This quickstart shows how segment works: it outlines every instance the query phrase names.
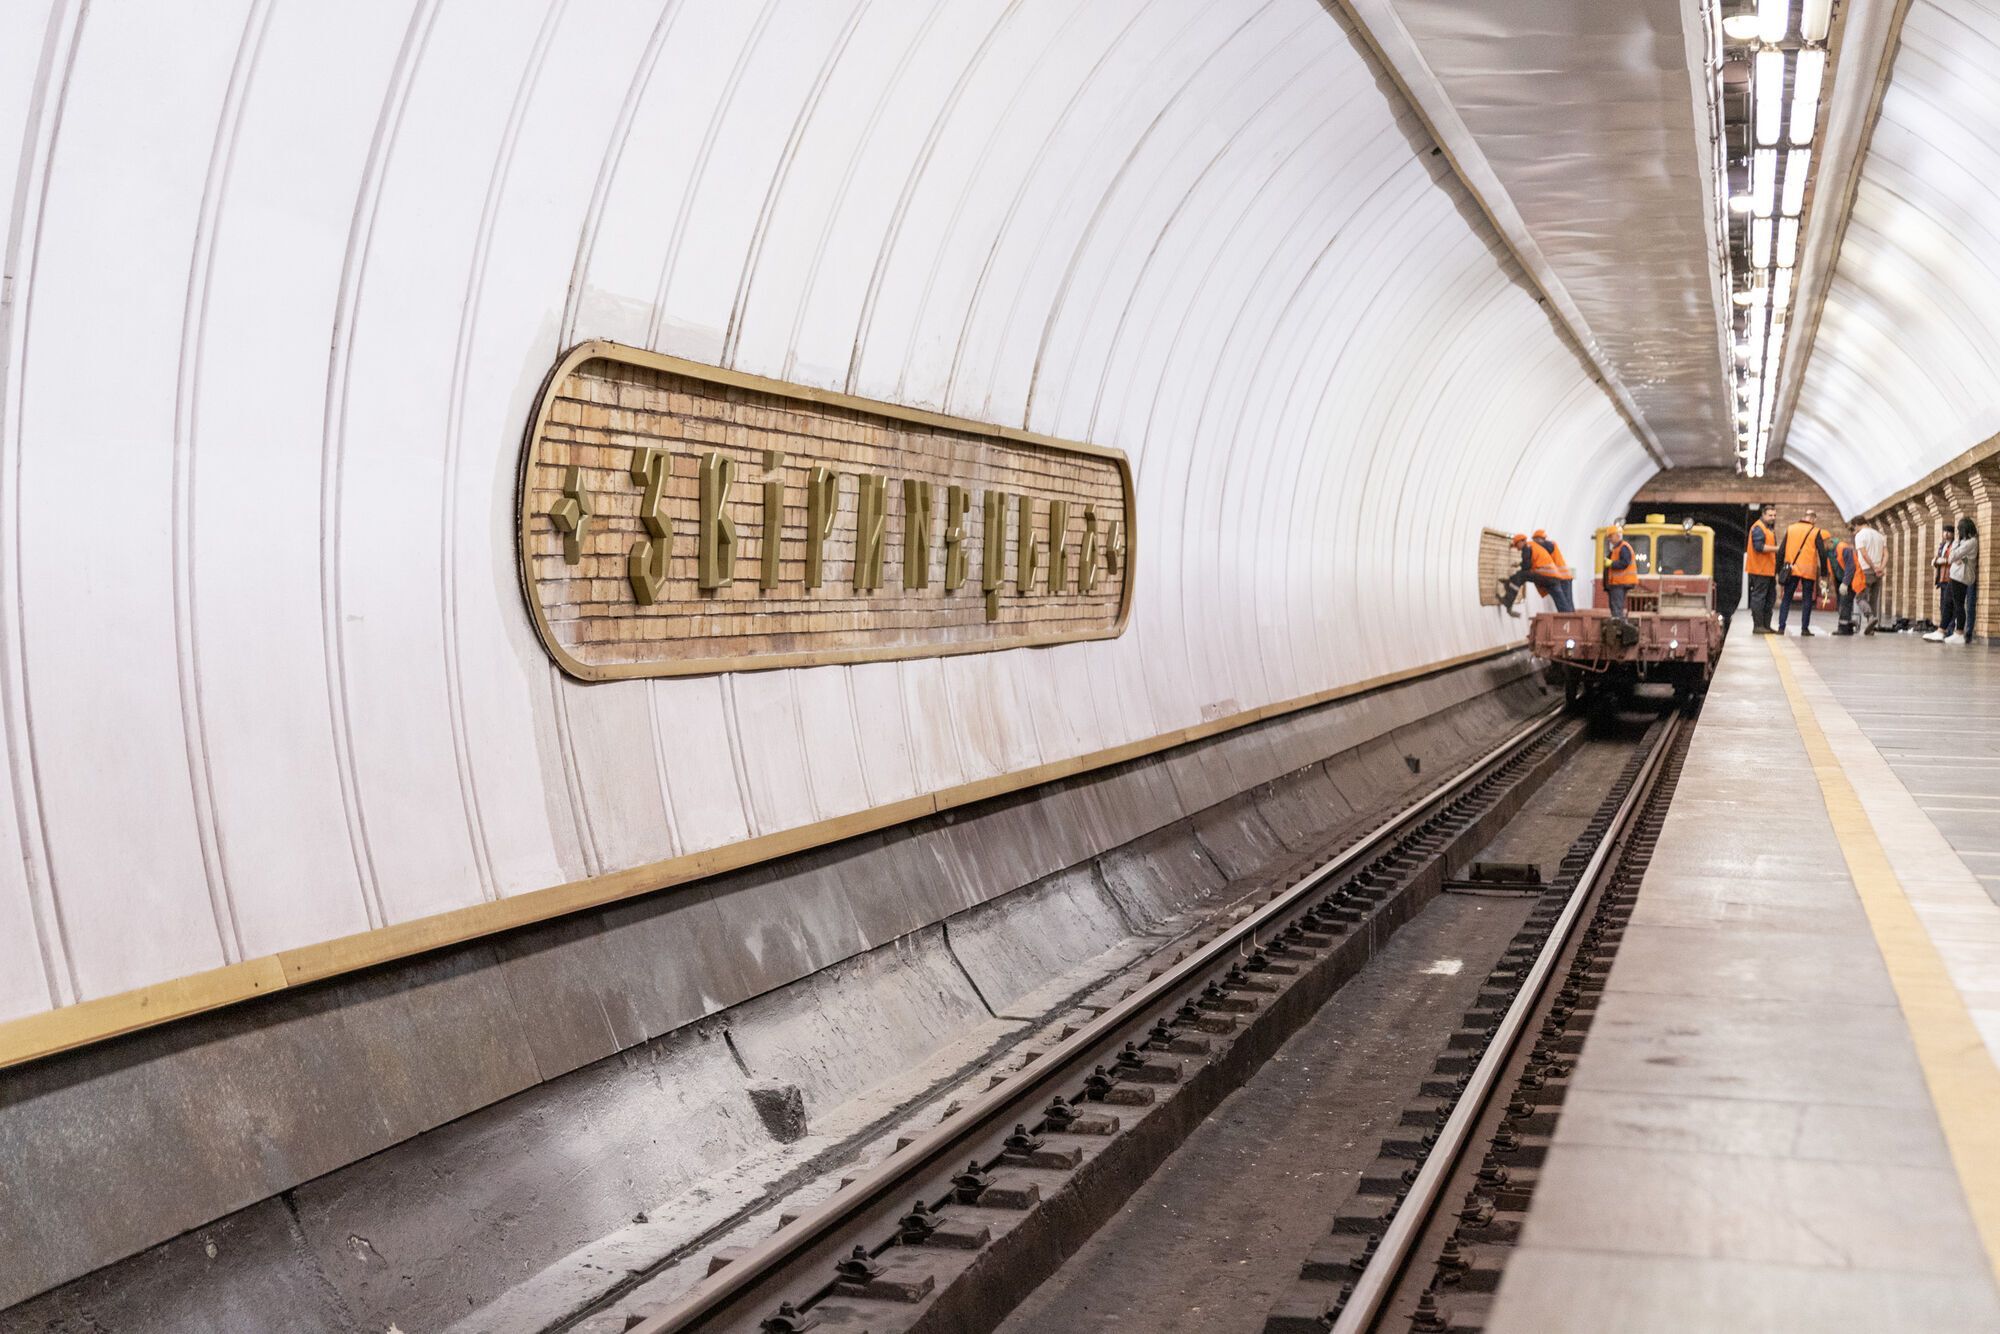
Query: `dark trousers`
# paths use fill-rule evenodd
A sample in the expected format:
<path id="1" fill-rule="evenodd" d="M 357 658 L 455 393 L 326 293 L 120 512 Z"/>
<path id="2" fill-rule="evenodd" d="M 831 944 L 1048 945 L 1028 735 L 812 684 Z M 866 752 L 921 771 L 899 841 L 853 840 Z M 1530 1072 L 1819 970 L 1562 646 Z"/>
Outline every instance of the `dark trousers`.
<path id="1" fill-rule="evenodd" d="M 1805 594 L 1802 607 L 1801 618 L 1802 633 L 1810 633 L 1810 618 L 1817 589 L 1816 580 L 1788 574 L 1785 579 L 1783 598 L 1779 609 L 1778 632 L 1782 634 L 1785 630 L 1795 593 L 1802 588 Z"/>
<path id="2" fill-rule="evenodd" d="M 1629 585 L 1606 584 L 1606 592 L 1611 618 L 1619 620 L 1625 619 L 1626 613 L 1627 596 L 1629 592 Z"/>
<path id="3" fill-rule="evenodd" d="M 1950 580 L 1942 580 L 1937 585 L 1939 608 L 1938 628 L 1948 634 L 1952 629 L 1955 610 Z"/>
<path id="4" fill-rule="evenodd" d="M 1776 576 L 1752 574 L 1748 576 L 1748 602 L 1755 627 L 1767 630 L 1771 628 L 1771 619 L 1776 591 Z"/>
<path id="5" fill-rule="evenodd" d="M 1570 581 L 1561 581 L 1531 578 L 1527 582 L 1532 582 L 1539 591 L 1553 602 L 1555 611 L 1566 613 L 1574 611 Z M 1501 599 L 1501 607 L 1511 609 L 1522 590 L 1522 584 L 1511 577 Z"/>
<path id="6" fill-rule="evenodd" d="M 1968 639 L 1972 637 L 1975 606 L 1974 586 L 1951 580 L 1942 585 L 1943 617 L 1940 628 L 1947 634 L 1955 632 L 1963 635 Z"/>

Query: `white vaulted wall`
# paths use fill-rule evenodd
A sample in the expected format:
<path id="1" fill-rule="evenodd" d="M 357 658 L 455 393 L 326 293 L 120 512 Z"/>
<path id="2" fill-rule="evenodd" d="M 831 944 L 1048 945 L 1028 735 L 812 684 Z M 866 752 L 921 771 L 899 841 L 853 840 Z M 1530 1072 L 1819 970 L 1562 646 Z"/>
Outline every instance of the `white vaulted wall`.
<path id="1" fill-rule="evenodd" d="M 2000 432 L 2000 220 L 1994 183 L 2000 179 L 2000 105 L 1993 74 L 2000 66 L 2000 0 L 1914 0 L 1904 20 L 1891 80 L 1885 92 L 1786 445 L 1787 455 L 1815 476 L 1850 515 L 1868 507 Z"/>
<path id="2" fill-rule="evenodd" d="M 1479 528 L 1547 526 L 1577 551 L 1653 468 L 1342 24 L 1315 0 L 769 0 L 16 2 L 0 7 L 0 186 L 8 203 L 0 357 L 0 1017 L 22 1015 L 289 948 L 795 826 L 1506 642 L 1520 627 L 1476 601 Z M 561 678 L 538 647 L 515 580 L 514 487 L 525 414 L 559 351 L 591 337 L 1127 450 L 1138 486 L 1136 613 L 1119 640 L 943 659 L 592 686 Z"/>

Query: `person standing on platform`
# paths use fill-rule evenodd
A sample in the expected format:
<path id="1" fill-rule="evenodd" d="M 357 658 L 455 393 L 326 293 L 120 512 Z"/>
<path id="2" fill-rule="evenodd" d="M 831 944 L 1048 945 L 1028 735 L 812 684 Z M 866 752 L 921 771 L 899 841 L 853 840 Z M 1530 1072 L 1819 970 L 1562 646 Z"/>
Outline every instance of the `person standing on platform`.
<path id="1" fill-rule="evenodd" d="M 1816 524 L 1816 511 L 1807 509 L 1800 520 L 1789 526 L 1780 547 L 1780 559 L 1783 571 L 1783 589 L 1777 632 L 1784 635 L 1794 595 L 1804 589 L 1801 625 L 1801 636 L 1811 636 L 1810 619 L 1820 579 L 1830 566 L 1826 544 L 1827 533 Z"/>
<path id="2" fill-rule="evenodd" d="M 1887 539 L 1867 521 L 1863 519 L 1856 522 L 1853 540 L 1857 563 L 1857 570 L 1854 591 L 1854 608 L 1860 633 L 1865 636 L 1875 634 L 1877 625 L 1876 605 L 1881 597 L 1887 570 Z"/>
<path id="3" fill-rule="evenodd" d="M 1951 633 L 1952 606 L 1950 601 L 1948 568 L 1951 550 L 1955 540 L 1955 527 L 1948 520 L 1942 526 L 1940 543 L 1933 557 L 1934 582 L 1939 608 L 1936 629 L 1922 637 L 1927 641 L 1940 642 Z"/>
<path id="4" fill-rule="evenodd" d="M 1854 631 L 1854 618 L 1859 576 L 1858 559 L 1855 548 L 1849 541 L 1841 540 L 1835 545 L 1831 567 L 1831 573 L 1837 596 L 1838 620 L 1835 633 L 1839 635 L 1852 635 Z"/>
<path id="5" fill-rule="evenodd" d="M 1961 645 L 1971 643 L 1973 636 L 1978 560 L 1978 543 L 1976 525 L 1971 517 L 1960 518 L 1947 569 L 1954 631 L 1942 642 Z"/>
<path id="6" fill-rule="evenodd" d="M 1744 566 L 1748 581 L 1748 599 L 1755 634 L 1772 634 L 1771 618 L 1776 592 L 1777 531 L 1776 526 L 1776 505 L 1764 504 L 1758 519 L 1751 527 L 1746 546 Z"/>
<path id="7" fill-rule="evenodd" d="M 1514 605 L 1522 587 L 1530 583 L 1551 600 L 1557 612 L 1572 612 L 1574 608 L 1570 581 L 1574 577 L 1558 546 L 1539 529 L 1533 538 L 1525 534 L 1515 534 L 1510 542 L 1520 559 L 1519 568 L 1503 582 L 1501 606 L 1511 616 L 1520 616 Z"/>
<path id="8" fill-rule="evenodd" d="M 1622 524 L 1614 523 L 1610 528 L 1606 537 L 1604 554 L 1605 562 L 1603 578 L 1611 619 L 1625 621 L 1628 592 L 1640 581 L 1634 550 L 1625 539 Z"/>

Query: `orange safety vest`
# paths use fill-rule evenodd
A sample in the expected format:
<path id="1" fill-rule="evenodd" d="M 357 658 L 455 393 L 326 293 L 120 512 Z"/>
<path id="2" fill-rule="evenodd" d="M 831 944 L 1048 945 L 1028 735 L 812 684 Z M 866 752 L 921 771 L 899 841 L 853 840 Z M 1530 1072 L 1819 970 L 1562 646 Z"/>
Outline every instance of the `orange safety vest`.
<path id="1" fill-rule="evenodd" d="M 1758 552 L 1752 539 L 1746 538 L 1744 569 L 1747 574 L 1755 576 L 1776 576 L 1776 560 L 1777 534 L 1773 526 L 1760 520 L 1753 524 L 1752 531 L 1762 530 L 1764 538 L 1764 551 Z"/>
<path id="2" fill-rule="evenodd" d="M 1529 546 L 1531 561 L 1531 576 L 1556 580 L 1568 580 L 1574 577 L 1573 572 L 1564 558 L 1558 544 L 1551 541 L 1546 549 L 1538 541 L 1530 540 Z"/>
<path id="3" fill-rule="evenodd" d="M 1788 527 L 1785 539 L 1785 561 L 1792 575 L 1801 579 L 1816 580 L 1819 574 L 1818 559 L 1818 538 L 1821 532 L 1816 526 L 1801 520 Z"/>
<path id="4" fill-rule="evenodd" d="M 1866 572 L 1858 557 L 1858 550 L 1845 540 L 1837 544 L 1836 555 L 1838 565 L 1843 572 L 1851 566 L 1853 573 L 1850 582 L 1851 590 L 1858 595 L 1867 588 Z"/>
<path id="5" fill-rule="evenodd" d="M 1633 557 L 1632 549 L 1628 541 L 1621 539 L 1608 550 L 1604 578 L 1607 587 L 1622 586 L 1635 586 L 1640 582 L 1635 557 L 1622 570 L 1612 568 L 1623 557 Z"/>

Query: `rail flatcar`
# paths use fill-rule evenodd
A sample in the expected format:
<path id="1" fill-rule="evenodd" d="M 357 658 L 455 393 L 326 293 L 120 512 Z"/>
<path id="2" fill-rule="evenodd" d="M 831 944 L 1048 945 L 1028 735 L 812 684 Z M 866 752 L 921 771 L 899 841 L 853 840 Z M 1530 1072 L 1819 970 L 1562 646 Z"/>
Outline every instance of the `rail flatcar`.
<path id="1" fill-rule="evenodd" d="M 1547 663 L 1551 679 L 1561 681 L 1570 700 L 1607 691 L 1621 693 L 1640 682 L 1670 683 L 1685 693 L 1703 690 L 1712 674 L 1724 630 L 1715 608 L 1713 530 L 1689 520 L 1671 524 L 1663 514 L 1648 514 L 1643 522 L 1625 524 L 1624 533 L 1634 552 L 1640 579 L 1628 594 L 1626 619 L 1612 619 L 1602 578 L 1608 527 L 1597 530 L 1593 542 L 1593 604 L 1570 613 L 1544 612 L 1533 616 L 1528 630 L 1531 654 Z"/>

